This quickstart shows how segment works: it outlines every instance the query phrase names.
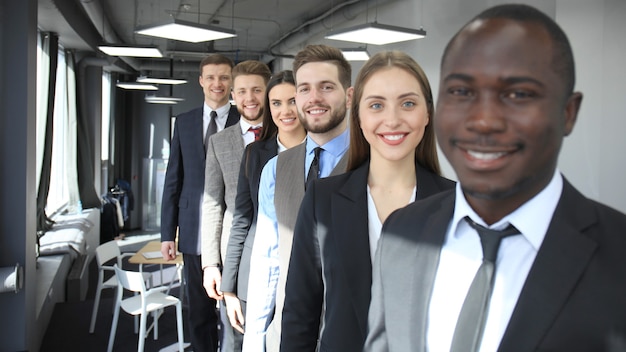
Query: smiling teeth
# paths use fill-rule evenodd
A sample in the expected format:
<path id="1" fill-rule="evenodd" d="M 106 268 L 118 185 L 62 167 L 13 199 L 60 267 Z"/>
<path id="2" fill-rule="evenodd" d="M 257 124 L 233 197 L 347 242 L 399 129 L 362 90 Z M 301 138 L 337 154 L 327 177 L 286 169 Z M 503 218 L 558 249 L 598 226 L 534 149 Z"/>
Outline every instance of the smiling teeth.
<path id="1" fill-rule="evenodd" d="M 309 113 L 312 114 L 320 114 L 325 112 L 326 111 L 321 109 L 319 110 L 310 110 Z"/>
<path id="2" fill-rule="evenodd" d="M 472 151 L 468 151 L 469 155 L 476 159 L 483 160 L 494 160 L 503 156 L 507 153 L 503 152 L 499 152 L 487 153 Z"/>
<path id="3" fill-rule="evenodd" d="M 384 135 L 383 137 L 388 140 L 395 141 L 402 139 L 404 135 L 399 134 L 397 135 Z"/>

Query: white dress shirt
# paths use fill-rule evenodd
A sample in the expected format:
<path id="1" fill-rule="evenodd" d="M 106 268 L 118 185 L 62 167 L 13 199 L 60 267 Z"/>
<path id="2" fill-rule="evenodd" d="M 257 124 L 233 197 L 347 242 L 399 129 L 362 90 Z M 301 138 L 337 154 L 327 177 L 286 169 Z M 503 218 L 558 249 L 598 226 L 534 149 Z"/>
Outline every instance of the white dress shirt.
<path id="1" fill-rule="evenodd" d="M 255 137 L 254 132 L 250 131 L 250 127 L 259 128 L 257 127 L 262 127 L 262 123 L 255 125 L 253 125 L 241 118 L 239 121 L 243 140 L 244 142 L 244 147 L 251 143 L 255 141 Z"/>
<path id="2" fill-rule="evenodd" d="M 248 297 L 245 320 L 245 330 L 243 346 L 243 352 L 265 351 L 265 337 L 266 331 L 273 318 L 273 313 L 276 302 L 276 294 L 278 279 L 280 274 L 278 249 L 279 243 L 278 224 L 274 200 L 277 156 L 268 161 L 262 171 L 259 187 L 259 200 L 256 233 L 251 256 L 248 290 Z M 347 150 L 349 143 L 349 128 L 342 133 L 321 147 L 325 150 L 320 155 L 320 177 L 325 177 L 329 175 Z M 305 179 L 314 156 L 313 149 L 318 146 L 314 141 L 306 137 L 306 153 L 304 169 Z M 274 314 L 282 314 L 281 311 Z"/>
<path id="3" fill-rule="evenodd" d="M 231 105 L 229 103 L 215 110 L 217 114 L 216 125 L 217 123 L 217 133 L 225 128 L 226 122 L 230 111 Z M 210 122 L 210 114 L 213 110 L 204 102 L 203 111 L 203 132 L 202 136 L 205 136 L 207 130 Z"/>
<path id="4" fill-rule="evenodd" d="M 374 201 L 371 195 L 371 191 L 369 185 L 367 185 L 367 198 L 368 202 L 367 206 L 368 216 L 368 224 L 369 240 L 371 259 L 373 265 L 375 253 L 377 248 L 382 229 L 382 223 L 378 215 L 377 209 Z M 412 194 L 409 201 L 406 205 L 413 203 L 415 200 L 417 187 L 414 187 Z"/>
<path id="5" fill-rule="evenodd" d="M 468 216 L 477 223 L 493 229 L 503 229 L 510 223 L 520 231 L 521 235 L 507 237 L 502 240 L 496 262 L 495 280 L 485 327 L 480 347 L 481 352 L 496 351 L 503 336 L 531 267 L 544 238 L 561 194 L 563 185 L 562 175 L 556 170 L 551 182 L 538 194 L 513 212 L 491 226 L 486 226 L 485 222 L 476 214 L 467 202 L 458 182 L 456 188 L 456 198 L 454 214 L 442 248 L 429 307 L 427 334 L 427 348 L 429 352 L 449 351 L 457 321 L 466 295 L 477 271 L 482 262 L 482 248 L 478 234 L 463 219 Z"/>

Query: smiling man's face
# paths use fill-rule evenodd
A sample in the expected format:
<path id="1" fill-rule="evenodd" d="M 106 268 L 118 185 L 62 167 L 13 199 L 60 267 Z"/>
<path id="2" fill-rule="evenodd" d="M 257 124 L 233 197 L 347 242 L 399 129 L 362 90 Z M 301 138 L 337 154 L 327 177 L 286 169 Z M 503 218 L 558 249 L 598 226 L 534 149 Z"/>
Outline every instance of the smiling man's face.
<path id="1" fill-rule="evenodd" d="M 556 168 L 559 151 L 564 137 L 572 131 L 581 96 L 568 96 L 563 77 L 555 70 L 553 41 L 546 30 L 538 24 L 502 19 L 476 21 L 464 29 L 451 45 L 442 64 L 440 88 L 434 121 L 436 133 L 442 150 L 456 172 L 467 199 L 475 209 L 478 203 L 496 205 L 506 213 L 512 211 L 542 190 L 550 181 Z"/>

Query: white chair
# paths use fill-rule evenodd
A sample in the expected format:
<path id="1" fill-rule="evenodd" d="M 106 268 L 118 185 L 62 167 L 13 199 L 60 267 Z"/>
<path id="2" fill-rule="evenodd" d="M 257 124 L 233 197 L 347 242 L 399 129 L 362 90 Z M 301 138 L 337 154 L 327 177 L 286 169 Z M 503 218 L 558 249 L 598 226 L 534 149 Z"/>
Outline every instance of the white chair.
<path id="1" fill-rule="evenodd" d="M 117 264 L 121 269 L 122 265 L 122 259 L 133 255 L 133 253 L 126 253 L 122 254 L 116 241 L 112 240 L 97 247 L 95 252 L 96 260 L 98 267 L 98 279 L 96 291 L 89 332 L 92 333 L 94 332 L 97 315 L 101 297 L 101 291 L 104 289 L 117 289 L 118 285 L 113 264 Z M 144 273 L 143 275 L 144 281 L 150 282 L 151 287 L 152 277 L 151 273 Z M 106 271 L 110 272 L 109 277 L 105 273 Z M 115 259 L 115 263 L 111 262 Z M 104 279 L 106 275 L 108 279 Z"/>
<path id="2" fill-rule="evenodd" d="M 182 317 L 182 305 L 180 300 L 176 297 L 161 292 L 168 289 L 165 285 L 146 290 L 145 282 L 143 279 L 142 273 L 138 272 L 122 270 L 116 264 L 114 266 L 119 285 L 118 289 L 114 314 L 108 346 L 108 352 L 112 352 L 118 322 L 120 309 L 134 316 L 140 315 L 138 350 L 140 352 L 144 351 L 145 339 L 150 328 L 154 329 L 154 338 L 156 341 L 158 334 L 158 321 L 161 309 L 171 306 L 176 306 L 178 340 L 179 351 L 184 351 L 184 347 Z M 147 328 L 147 314 L 153 312 L 153 321 L 151 326 Z M 140 294 L 124 298 L 123 293 L 124 289 Z"/>

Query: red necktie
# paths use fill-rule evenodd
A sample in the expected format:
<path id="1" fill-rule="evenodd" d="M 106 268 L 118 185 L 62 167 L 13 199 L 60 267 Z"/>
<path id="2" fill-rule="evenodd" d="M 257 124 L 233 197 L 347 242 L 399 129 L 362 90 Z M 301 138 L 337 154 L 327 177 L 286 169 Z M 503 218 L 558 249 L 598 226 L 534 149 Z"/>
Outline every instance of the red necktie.
<path id="1" fill-rule="evenodd" d="M 256 127 L 252 127 L 252 125 L 248 130 L 254 133 L 254 140 L 257 141 L 259 140 L 261 132 L 262 132 L 262 127 L 260 126 Z"/>

